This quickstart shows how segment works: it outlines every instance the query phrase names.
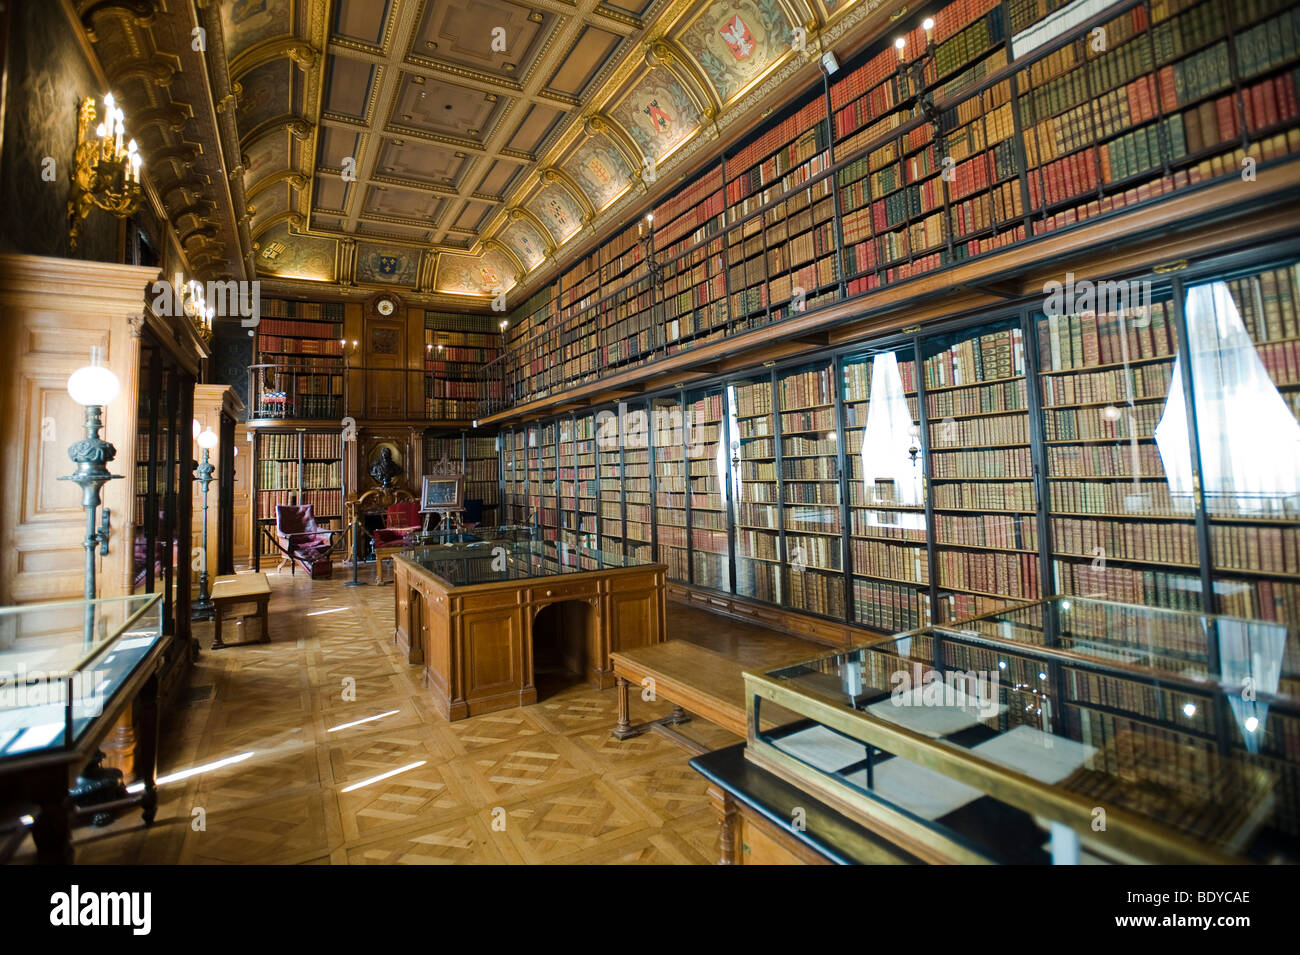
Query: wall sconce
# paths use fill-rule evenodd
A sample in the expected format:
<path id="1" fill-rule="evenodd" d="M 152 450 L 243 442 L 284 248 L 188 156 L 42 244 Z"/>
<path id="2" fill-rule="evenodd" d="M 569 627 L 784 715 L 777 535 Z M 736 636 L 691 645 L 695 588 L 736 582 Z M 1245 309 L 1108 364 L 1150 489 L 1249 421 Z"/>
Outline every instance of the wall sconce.
<path id="1" fill-rule="evenodd" d="M 206 343 L 211 342 L 213 332 L 212 328 L 215 315 L 215 308 L 206 303 L 202 283 L 192 280 L 184 286 L 182 304 L 182 311 L 190 318 L 202 340 Z"/>
<path id="2" fill-rule="evenodd" d="M 72 172 L 72 186 L 68 204 L 70 247 L 75 250 L 82 221 L 95 206 L 119 218 L 126 218 L 138 210 L 141 200 L 140 170 L 142 158 L 133 139 L 123 145 L 125 119 L 123 111 L 117 107 L 111 93 L 104 96 L 104 120 L 96 125 L 97 112 L 94 98 L 83 99 L 78 112 L 78 140 Z"/>
<path id="3" fill-rule="evenodd" d="M 918 462 L 918 458 L 920 451 L 920 434 L 919 427 L 914 425 L 910 430 L 909 435 L 911 440 L 908 452 L 912 463 L 915 467 Z"/>

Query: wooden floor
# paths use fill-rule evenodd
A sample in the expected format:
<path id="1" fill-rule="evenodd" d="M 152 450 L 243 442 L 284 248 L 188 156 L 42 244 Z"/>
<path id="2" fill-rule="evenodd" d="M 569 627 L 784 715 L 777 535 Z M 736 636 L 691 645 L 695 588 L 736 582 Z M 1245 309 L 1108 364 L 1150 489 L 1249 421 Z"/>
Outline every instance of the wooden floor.
<path id="1" fill-rule="evenodd" d="M 203 652 L 187 702 L 164 732 L 160 777 L 238 756 L 240 761 L 161 786 L 158 820 L 146 830 L 134 812 L 103 830 L 77 829 L 77 862 L 166 864 L 573 863 L 703 864 L 715 862 L 717 826 L 706 799 L 704 781 L 687 764 L 690 753 L 656 732 L 619 743 L 608 734 L 616 721 L 616 692 L 572 684 L 533 705 L 448 724 L 435 713 L 420 683 L 420 670 L 405 663 L 394 649 L 392 587 L 343 587 L 342 580 L 316 581 L 272 574 L 271 643 Z M 668 637 L 689 639 L 761 669 L 824 653 L 817 645 L 694 609 L 669 604 Z M 730 744 L 736 737 L 696 720 L 677 729 L 712 749 Z M 635 720 L 665 715 L 669 704 L 634 702 Z M 227 620 L 225 640 L 243 640 L 242 628 Z M 210 643 L 210 623 L 197 629 L 205 649 Z M 344 700 L 345 685 L 355 686 L 355 701 Z"/>

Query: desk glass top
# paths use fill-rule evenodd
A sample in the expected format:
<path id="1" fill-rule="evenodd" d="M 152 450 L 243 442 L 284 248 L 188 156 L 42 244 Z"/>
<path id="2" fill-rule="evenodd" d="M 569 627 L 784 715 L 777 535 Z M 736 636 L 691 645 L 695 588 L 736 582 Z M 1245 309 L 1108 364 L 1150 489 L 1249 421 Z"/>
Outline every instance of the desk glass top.
<path id="1" fill-rule="evenodd" d="M 1294 840 L 1300 823 L 1300 644 L 1296 630 L 1271 622 L 1172 611 L 1062 596 L 953 624 L 930 626 L 865 647 L 770 671 L 765 678 L 845 714 L 836 732 L 776 731 L 766 742 L 877 797 L 895 775 L 938 818 L 980 796 L 986 781 L 980 764 L 1017 772 L 1038 786 L 1058 788 L 1109 810 L 1119 809 L 1229 854 L 1242 853 L 1263 827 Z M 892 738 L 892 728 L 914 734 L 892 744 L 895 755 L 915 764 L 936 747 L 971 758 L 956 772 L 913 765 L 905 772 L 883 772 L 890 755 L 862 742 Z"/>
<path id="2" fill-rule="evenodd" d="M 479 540 L 419 547 L 402 552 L 398 556 L 419 566 L 450 586 L 461 587 L 607 570 L 652 566 L 651 562 L 629 557 L 621 557 L 560 542 L 541 541 Z"/>

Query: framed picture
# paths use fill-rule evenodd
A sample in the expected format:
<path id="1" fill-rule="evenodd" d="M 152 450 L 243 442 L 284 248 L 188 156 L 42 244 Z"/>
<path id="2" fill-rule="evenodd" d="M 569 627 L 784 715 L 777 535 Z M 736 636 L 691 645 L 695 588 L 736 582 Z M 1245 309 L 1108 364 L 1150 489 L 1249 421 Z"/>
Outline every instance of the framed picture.
<path id="1" fill-rule="evenodd" d="M 464 475 L 452 475 L 450 476 L 424 476 L 421 497 L 421 513 L 444 511 L 458 511 L 463 509 Z"/>

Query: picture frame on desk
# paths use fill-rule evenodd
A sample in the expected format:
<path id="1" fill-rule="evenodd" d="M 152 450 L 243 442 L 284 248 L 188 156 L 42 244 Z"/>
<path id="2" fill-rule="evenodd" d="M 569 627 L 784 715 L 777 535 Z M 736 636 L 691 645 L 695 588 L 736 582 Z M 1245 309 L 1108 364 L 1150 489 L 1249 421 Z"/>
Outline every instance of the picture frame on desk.
<path id="1" fill-rule="evenodd" d="M 423 476 L 420 513 L 427 513 L 458 511 L 464 508 L 464 475 L 438 476 L 427 476 Z"/>

